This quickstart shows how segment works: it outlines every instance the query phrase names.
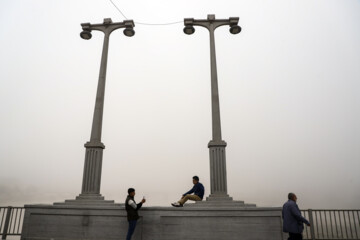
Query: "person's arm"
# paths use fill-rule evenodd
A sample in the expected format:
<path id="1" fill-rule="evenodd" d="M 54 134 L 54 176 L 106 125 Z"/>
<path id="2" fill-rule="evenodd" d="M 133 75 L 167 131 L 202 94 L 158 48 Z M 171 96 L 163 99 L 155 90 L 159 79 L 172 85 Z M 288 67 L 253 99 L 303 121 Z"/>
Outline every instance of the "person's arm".
<path id="1" fill-rule="evenodd" d="M 132 207 L 132 208 L 137 209 L 138 206 L 137 205 L 133 200 L 129 200 L 128 204 Z"/>
<path id="2" fill-rule="evenodd" d="M 290 207 L 290 211 L 291 213 L 297 220 L 302 222 L 308 225 L 310 225 L 309 221 L 303 217 L 302 218 L 300 210 L 294 205 L 291 205 Z"/>
<path id="3" fill-rule="evenodd" d="M 138 204 L 137 203 L 137 207 L 136 210 L 140 209 L 142 206 L 144 202 L 145 204 L 146 200 L 143 198 L 141 202 Z"/>
<path id="4" fill-rule="evenodd" d="M 141 202 L 137 204 L 136 210 L 137 210 L 141 208 L 143 203 Z"/>
<path id="5" fill-rule="evenodd" d="M 194 185 L 194 187 L 192 189 L 182 195 L 184 196 L 188 194 L 189 194 L 193 193 L 196 189 L 196 185 Z"/>

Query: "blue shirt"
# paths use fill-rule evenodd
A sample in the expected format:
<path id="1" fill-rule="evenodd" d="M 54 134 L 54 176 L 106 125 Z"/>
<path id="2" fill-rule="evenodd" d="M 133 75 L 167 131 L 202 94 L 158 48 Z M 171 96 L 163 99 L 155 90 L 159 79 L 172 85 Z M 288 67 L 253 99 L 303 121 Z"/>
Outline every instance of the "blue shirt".
<path id="1" fill-rule="evenodd" d="M 304 228 L 303 223 L 310 224 L 305 218 L 301 216 L 301 213 L 296 202 L 292 200 L 288 200 L 283 206 L 282 212 L 283 224 L 283 232 L 296 233 L 301 234 Z"/>
<path id="2" fill-rule="evenodd" d="M 199 182 L 195 184 L 194 184 L 193 188 L 184 194 L 182 195 L 185 195 L 193 193 L 198 196 L 202 199 L 203 199 L 204 193 L 205 190 L 203 185 Z"/>

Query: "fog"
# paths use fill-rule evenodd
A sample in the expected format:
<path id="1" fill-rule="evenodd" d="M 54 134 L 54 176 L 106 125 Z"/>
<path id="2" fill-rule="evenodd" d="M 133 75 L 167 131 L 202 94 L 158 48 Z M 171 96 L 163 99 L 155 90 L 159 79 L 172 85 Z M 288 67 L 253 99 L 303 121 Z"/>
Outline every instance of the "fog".
<path id="1" fill-rule="evenodd" d="M 215 33 L 222 128 L 222 137 L 226 141 L 228 194 L 235 199 L 263 206 L 280 206 L 285 202 L 288 192 L 296 192 L 300 208 L 360 208 L 360 107 L 360 2 L 355 0 L 292 0 L 166 1 L 128 1 L 112 0 L 127 17 L 135 21 L 135 36 L 131 38 L 124 36 L 121 29 L 111 33 L 107 75 L 102 141 L 105 145 L 102 173 L 101 193 L 106 199 L 124 203 L 128 187 L 135 187 L 138 199 L 146 195 L 148 206 L 168 206 L 192 187 L 192 176 L 198 175 L 206 190 L 205 196 L 210 194 L 209 157 L 207 144 L 211 138 L 210 69 L 209 37 L 206 29 L 197 27 L 193 35 L 183 34 L 183 23 L 164 25 L 146 25 L 137 23 L 173 23 L 188 18 L 205 19 L 208 14 L 215 14 L 217 18 L 240 17 L 241 34 L 231 35 L 227 27 L 218 28 Z M 123 17 L 110 1 L 89 1 L 1 0 L 0 8 L 0 206 L 61 202 L 67 199 L 74 199 L 81 191 L 85 152 L 84 143 L 89 141 L 101 55 L 103 34 L 93 30 L 91 41 L 80 39 L 81 22 L 102 23 L 103 19 L 111 17 L 114 22 L 123 21 Z"/>

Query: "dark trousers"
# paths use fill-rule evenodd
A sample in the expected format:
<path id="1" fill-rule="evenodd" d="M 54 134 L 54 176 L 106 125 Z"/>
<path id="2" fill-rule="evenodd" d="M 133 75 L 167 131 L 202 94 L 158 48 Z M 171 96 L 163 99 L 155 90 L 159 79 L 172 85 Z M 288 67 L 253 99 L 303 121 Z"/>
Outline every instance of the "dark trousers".
<path id="1" fill-rule="evenodd" d="M 295 233 L 289 233 L 289 237 L 288 240 L 303 240 L 302 235 L 303 234 Z"/>
<path id="2" fill-rule="evenodd" d="M 126 240 L 131 240 L 131 238 L 135 230 L 136 225 L 137 221 L 138 220 L 132 220 L 130 221 L 129 222 L 129 226 L 127 235 Z"/>

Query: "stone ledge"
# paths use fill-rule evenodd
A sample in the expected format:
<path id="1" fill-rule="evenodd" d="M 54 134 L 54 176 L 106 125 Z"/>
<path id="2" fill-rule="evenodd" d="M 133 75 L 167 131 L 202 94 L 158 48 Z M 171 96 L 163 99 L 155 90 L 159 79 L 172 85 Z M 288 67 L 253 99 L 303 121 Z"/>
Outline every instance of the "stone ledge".
<path id="1" fill-rule="evenodd" d="M 220 207 L 197 207 L 193 206 L 180 208 L 155 206 L 156 207 L 144 207 L 139 211 L 140 219 L 133 238 L 135 240 L 182 240 L 188 236 L 196 235 L 196 240 L 220 240 L 225 239 L 235 240 L 239 239 L 246 240 L 279 240 L 284 239 L 281 229 L 281 207 L 277 208 L 247 207 L 226 206 Z M 32 239 L 41 240 L 39 239 L 70 240 L 76 239 L 89 240 L 102 239 L 112 240 L 125 238 L 128 226 L 125 209 L 123 204 L 104 205 L 93 206 L 87 205 L 48 205 L 39 204 L 35 205 L 25 205 L 25 212 L 24 221 L 21 239 L 26 240 Z"/>
<path id="2" fill-rule="evenodd" d="M 221 206 L 205 206 L 197 207 L 195 203 L 191 203 L 193 204 L 188 204 L 183 207 L 161 206 L 143 206 L 139 212 L 158 211 L 172 211 L 177 212 L 190 211 L 196 211 L 203 212 L 210 211 L 208 212 L 217 211 L 229 211 L 256 212 L 261 212 L 261 211 L 265 212 L 270 211 L 281 211 L 282 207 L 262 207 L 244 206 L 240 207 L 235 205 Z M 115 204 L 93 205 L 88 205 L 78 204 L 80 205 L 72 204 L 73 205 L 67 204 L 58 204 L 54 205 L 48 204 L 28 204 L 24 206 L 27 209 L 46 209 L 59 210 L 64 209 L 64 210 L 68 209 L 83 210 L 125 210 L 125 204 L 119 203 L 113 203 Z"/>

